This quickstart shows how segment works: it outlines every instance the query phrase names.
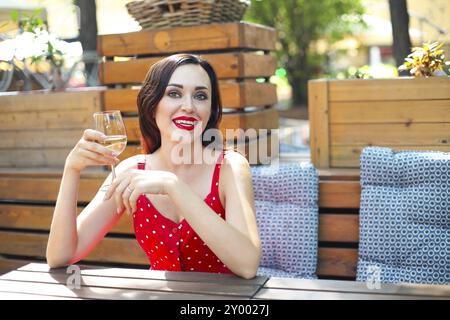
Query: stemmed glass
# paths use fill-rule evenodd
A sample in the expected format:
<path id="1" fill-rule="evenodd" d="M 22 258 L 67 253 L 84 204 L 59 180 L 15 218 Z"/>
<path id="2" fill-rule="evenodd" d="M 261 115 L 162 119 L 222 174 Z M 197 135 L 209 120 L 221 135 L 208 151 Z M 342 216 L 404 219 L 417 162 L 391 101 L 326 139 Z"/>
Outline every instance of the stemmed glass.
<path id="1" fill-rule="evenodd" d="M 95 130 L 102 132 L 106 135 L 105 141 L 99 142 L 103 146 L 116 153 L 116 156 L 120 155 L 125 149 L 127 142 L 127 138 L 125 128 L 121 114 L 119 110 L 110 110 L 112 111 L 97 112 L 93 114 L 94 119 L 95 123 Z M 115 171 L 115 166 L 111 164 L 112 176 L 111 183 L 113 182 L 116 176 Z M 109 185 L 105 185 L 102 189 L 108 190 Z"/>

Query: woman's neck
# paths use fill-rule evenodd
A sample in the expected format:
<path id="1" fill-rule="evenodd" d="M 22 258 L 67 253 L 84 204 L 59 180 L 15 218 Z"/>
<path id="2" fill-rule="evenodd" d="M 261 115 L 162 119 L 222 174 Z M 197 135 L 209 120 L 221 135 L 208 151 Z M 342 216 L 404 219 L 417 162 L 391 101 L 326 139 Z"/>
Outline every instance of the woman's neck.
<path id="1" fill-rule="evenodd" d="M 154 152 L 154 154 L 159 161 L 162 166 L 169 171 L 176 173 L 180 173 L 193 168 L 194 166 L 199 164 L 203 164 L 203 156 L 204 148 L 200 141 L 196 141 L 195 143 L 187 144 L 182 144 L 163 140 L 159 149 Z"/>

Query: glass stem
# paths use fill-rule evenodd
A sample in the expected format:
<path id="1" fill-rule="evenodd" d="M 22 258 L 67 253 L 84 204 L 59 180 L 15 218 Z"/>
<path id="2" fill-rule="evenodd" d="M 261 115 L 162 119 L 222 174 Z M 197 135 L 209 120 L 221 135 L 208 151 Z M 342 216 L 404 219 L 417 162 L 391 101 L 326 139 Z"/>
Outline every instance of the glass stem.
<path id="1" fill-rule="evenodd" d="M 112 178 L 111 183 L 112 184 L 116 177 L 115 170 L 115 166 L 113 165 L 111 165 L 112 174 Z"/>

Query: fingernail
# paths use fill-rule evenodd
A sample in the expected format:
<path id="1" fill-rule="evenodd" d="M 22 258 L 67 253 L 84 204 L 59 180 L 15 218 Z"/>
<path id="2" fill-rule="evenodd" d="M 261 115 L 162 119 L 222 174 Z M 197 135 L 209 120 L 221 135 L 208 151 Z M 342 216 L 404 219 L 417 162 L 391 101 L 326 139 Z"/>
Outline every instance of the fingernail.
<path id="1" fill-rule="evenodd" d="M 121 212 L 120 208 L 118 209 L 117 210 L 117 214 L 120 214 Z"/>

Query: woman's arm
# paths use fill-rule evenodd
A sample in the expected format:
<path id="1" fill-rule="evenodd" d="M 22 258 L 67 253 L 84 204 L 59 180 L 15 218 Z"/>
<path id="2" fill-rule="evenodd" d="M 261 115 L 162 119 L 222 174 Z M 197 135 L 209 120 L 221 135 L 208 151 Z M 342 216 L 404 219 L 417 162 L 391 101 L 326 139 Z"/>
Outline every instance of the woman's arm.
<path id="1" fill-rule="evenodd" d="M 46 254 L 47 262 L 51 268 L 63 266 L 76 262 L 86 255 L 121 216 L 117 215 L 114 201 L 103 201 L 104 192 L 99 191 L 94 198 L 77 218 L 77 205 L 78 191 L 81 171 L 87 166 L 117 163 L 117 159 L 105 148 L 93 142 L 101 139 L 100 133 L 92 130 L 86 130 L 82 138 L 67 157 L 51 225 Z M 134 161 L 124 161 L 117 168 L 118 172 L 125 171 Z M 109 177 L 104 181 L 110 181 Z"/>
<path id="2" fill-rule="evenodd" d="M 186 220 L 207 245 L 230 270 L 237 275 L 248 279 L 255 276 L 260 262 L 261 250 L 256 220 L 254 205 L 253 187 L 249 164 L 243 156 L 236 152 L 226 153 L 221 172 L 221 185 L 225 190 L 226 203 L 225 207 L 226 215 L 226 222 L 219 216 L 196 194 L 192 191 L 188 185 L 178 179 L 174 181 L 168 191 L 169 195 Z"/>

